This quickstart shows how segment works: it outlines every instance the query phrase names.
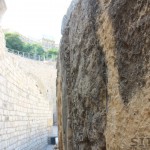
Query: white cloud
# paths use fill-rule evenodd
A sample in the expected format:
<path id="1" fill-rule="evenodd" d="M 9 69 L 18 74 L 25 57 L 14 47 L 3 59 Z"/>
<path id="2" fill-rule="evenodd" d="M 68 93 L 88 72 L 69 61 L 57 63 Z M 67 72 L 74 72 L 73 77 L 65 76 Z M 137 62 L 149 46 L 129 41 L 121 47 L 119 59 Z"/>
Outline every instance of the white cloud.
<path id="1" fill-rule="evenodd" d="M 61 36 L 60 32 L 62 19 L 67 10 L 68 7 L 71 1 L 72 0 L 6 0 L 7 8 L 7 10 L 4 16 L 3 21 L 3 26 L 8 27 L 6 28 L 11 28 L 27 36 L 29 36 L 37 39 L 43 37 L 41 36 L 45 36 L 53 38 L 58 43 Z"/>

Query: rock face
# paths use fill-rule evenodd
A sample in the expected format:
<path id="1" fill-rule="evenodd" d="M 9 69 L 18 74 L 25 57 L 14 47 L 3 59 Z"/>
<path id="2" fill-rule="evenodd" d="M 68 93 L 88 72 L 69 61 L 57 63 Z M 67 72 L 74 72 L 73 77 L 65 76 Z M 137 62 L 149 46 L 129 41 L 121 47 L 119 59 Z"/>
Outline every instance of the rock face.
<path id="1" fill-rule="evenodd" d="M 149 95 L 150 87 L 150 53 L 149 49 L 150 45 L 150 0 L 144 0 L 137 1 L 133 0 L 130 1 L 126 0 L 77 0 L 72 2 L 67 14 L 64 18 L 62 29 L 62 37 L 58 62 L 57 66 L 58 70 L 57 83 L 57 100 L 58 114 L 59 136 L 59 146 L 60 150 L 130 150 L 135 147 L 138 150 L 141 148 L 141 139 L 143 139 L 143 148 L 149 148 L 150 128 L 149 126 L 150 122 L 150 93 Z"/>

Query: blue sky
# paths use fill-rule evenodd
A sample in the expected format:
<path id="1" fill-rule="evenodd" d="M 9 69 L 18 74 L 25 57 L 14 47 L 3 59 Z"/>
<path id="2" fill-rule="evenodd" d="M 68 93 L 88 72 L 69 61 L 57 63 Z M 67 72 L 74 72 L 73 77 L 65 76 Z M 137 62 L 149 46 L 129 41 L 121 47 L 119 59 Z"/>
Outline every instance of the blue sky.
<path id="1" fill-rule="evenodd" d="M 36 39 L 40 39 L 42 37 L 46 37 L 52 39 L 56 41 L 58 44 L 61 36 L 60 32 L 62 19 L 68 8 L 71 2 L 71 0 L 4 0 L 6 1 L 7 9 L 3 19 L 3 24 L 4 28 L 9 28 L 21 33 L 25 35 Z"/>

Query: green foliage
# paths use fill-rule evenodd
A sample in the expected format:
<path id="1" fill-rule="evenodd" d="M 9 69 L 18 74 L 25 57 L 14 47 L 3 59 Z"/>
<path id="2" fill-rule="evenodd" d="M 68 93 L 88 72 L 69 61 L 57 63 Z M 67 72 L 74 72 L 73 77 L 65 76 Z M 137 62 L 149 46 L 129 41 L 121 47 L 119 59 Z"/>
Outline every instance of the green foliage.
<path id="1" fill-rule="evenodd" d="M 24 47 L 24 43 L 20 40 L 19 35 L 15 33 L 6 33 L 5 35 L 6 43 L 6 47 L 12 49 L 19 50 L 17 51 L 22 51 Z"/>
<path id="2" fill-rule="evenodd" d="M 6 47 L 12 49 L 24 52 L 33 53 L 38 55 L 42 55 L 44 54 L 44 50 L 40 44 L 36 44 L 35 42 L 35 44 L 31 44 L 22 42 L 18 34 L 14 33 L 6 33 L 5 35 L 6 43 Z"/>
<path id="3" fill-rule="evenodd" d="M 57 48 L 53 48 L 47 51 L 48 54 L 52 54 L 57 55 L 58 53 L 58 49 Z"/>
<path id="4" fill-rule="evenodd" d="M 53 49 L 49 49 L 46 53 L 45 51 L 45 56 L 50 57 L 56 58 L 58 54 L 58 49 L 56 48 L 51 48 Z"/>
<path id="5" fill-rule="evenodd" d="M 58 48 L 54 48 L 50 49 L 46 52 L 45 52 L 44 56 L 47 58 L 49 58 L 56 59 L 58 54 Z"/>
<path id="6" fill-rule="evenodd" d="M 49 58 L 54 58 L 54 59 L 56 58 L 58 53 L 58 49 L 57 48 L 53 48 L 49 50 L 46 53 L 43 48 L 40 44 L 34 43 L 35 44 L 31 44 L 22 42 L 18 34 L 14 33 L 5 33 L 6 45 L 7 48 L 11 49 L 16 50 L 27 53 L 30 53 L 30 56 L 36 57 L 33 55 L 39 55 L 43 57 L 44 59 L 44 57 Z"/>
<path id="7" fill-rule="evenodd" d="M 43 55 L 44 54 L 44 50 L 41 45 L 37 44 L 33 44 L 32 47 L 33 47 L 31 51 L 32 53 L 36 53 L 38 55 Z"/>
<path id="8" fill-rule="evenodd" d="M 23 51 L 25 52 L 29 52 L 30 54 L 32 47 L 33 49 L 32 44 L 26 43 L 25 43 L 24 42 L 24 47 Z"/>
<path id="9" fill-rule="evenodd" d="M 37 44 L 30 44 L 26 43 L 24 46 L 24 52 L 27 52 L 32 53 L 38 55 L 43 55 L 44 54 L 44 50 L 41 45 Z"/>

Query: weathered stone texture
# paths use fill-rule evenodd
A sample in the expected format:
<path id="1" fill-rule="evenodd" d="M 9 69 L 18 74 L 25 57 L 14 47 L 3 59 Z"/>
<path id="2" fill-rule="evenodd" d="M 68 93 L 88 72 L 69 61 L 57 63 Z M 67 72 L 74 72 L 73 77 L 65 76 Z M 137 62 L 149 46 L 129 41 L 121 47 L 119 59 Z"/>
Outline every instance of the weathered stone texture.
<path id="1" fill-rule="evenodd" d="M 57 85 L 57 93 L 58 115 L 63 117 L 59 117 L 59 131 L 60 129 L 59 142 L 60 150 L 123 150 L 132 149 L 132 144 L 135 144 L 131 139 L 137 137 L 135 148 L 140 149 L 140 143 L 139 138 L 150 138 L 150 109 L 150 97 L 149 93 L 150 89 L 150 76 L 150 49 L 150 37 L 150 0 L 144 0 L 137 1 L 119 0 L 77 0 L 73 9 L 69 8 L 68 15 L 65 22 L 62 26 L 62 37 L 59 58 L 57 66 L 58 70 Z M 143 148 L 149 148 L 147 140 L 144 144 Z"/>
<path id="2" fill-rule="evenodd" d="M 42 62 L 38 62 L 30 60 L 17 56 L 10 54 L 6 51 L 4 39 L 2 32 L 0 32 L 0 150 L 45 150 L 48 144 L 47 140 L 48 138 L 48 134 L 53 122 L 53 104 L 55 101 L 55 88 L 56 70 L 54 66 L 56 64 L 45 64 Z"/>

